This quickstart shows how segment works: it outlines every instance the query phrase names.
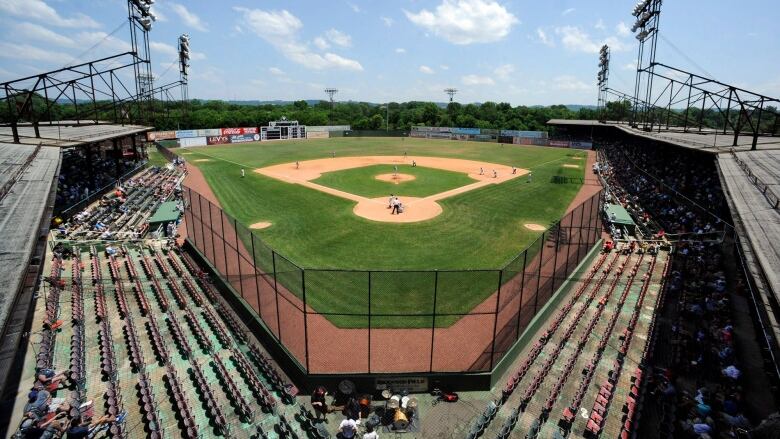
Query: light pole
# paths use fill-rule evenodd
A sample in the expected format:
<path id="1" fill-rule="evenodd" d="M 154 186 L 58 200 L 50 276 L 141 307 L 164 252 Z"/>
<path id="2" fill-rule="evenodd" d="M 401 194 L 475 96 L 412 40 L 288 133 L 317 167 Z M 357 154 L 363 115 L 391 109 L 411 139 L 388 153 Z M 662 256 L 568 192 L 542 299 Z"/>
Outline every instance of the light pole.
<path id="1" fill-rule="evenodd" d="M 383 106 L 386 110 L 386 116 L 385 120 L 386 124 L 386 132 L 389 132 L 389 103 L 387 103 Z M 381 110 L 381 107 L 380 108 Z"/>

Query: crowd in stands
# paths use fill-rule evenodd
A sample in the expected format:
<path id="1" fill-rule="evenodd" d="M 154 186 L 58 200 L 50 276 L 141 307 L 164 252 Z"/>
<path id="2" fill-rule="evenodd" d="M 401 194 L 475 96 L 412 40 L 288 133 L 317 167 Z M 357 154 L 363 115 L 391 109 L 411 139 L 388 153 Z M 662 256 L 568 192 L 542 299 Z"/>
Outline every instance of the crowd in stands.
<path id="1" fill-rule="evenodd" d="M 101 158 L 98 154 L 92 154 L 89 160 L 83 149 L 78 148 L 64 152 L 60 170 L 55 203 L 57 210 L 63 210 L 89 197 L 102 188 L 115 182 L 118 177 L 138 166 L 138 161 L 122 159 L 117 163 L 116 159 L 112 157 Z"/>
<path id="2" fill-rule="evenodd" d="M 624 206 L 632 214 L 639 225 L 649 229 L 656 228 L 666 234 L 707 234 L 725 229 L 721 218 L 728 217 L 728 211 L 715 169 L 714 158 L 701 153 L 681 151 L 669 151 L 672 147 L 657 145 L 650 147 L 620 142 L 600 142 L 600 161 L 596 169 L 610 184 L 610 198 Z"/>
<path id="3" fill-rule="evenodd" d="M 694 438 L 722 438 L 745 437 L 778 437 L 762 435 L 778 428 L 777 419 L 771 417 L 762 424 L 746 411 L 743 368 L 736 354 L 734 316 L 730 298 L 746 294 L 746 284 L 742 278 L 727 278 L 724 259 L 724 244 L 715 240 L 697 240 L 688 235 L 680 235 L 675 243 L 675 256 L 667 284 L 666 313 L 671 323 L 661 335 L 656 334 L 656 352 L 651 364 L 653 372 L 647 388 L 649 396 L 644 399 L 649 411 L 658 416 L 657 422 L 645 422 L 645 429 L 658 429 L 659 436 Z M 719 218 L 729 218 L 713 159 L 677 148 L 654 145 L 650 147 L 633 144 L 600 142 L 599 161 L 593 169 L 604 177 L 614 202 L 619 202 L 633 215 L 635 220 L 657 235 L 664 230 L 669 234 L 701 234 L 727 227 Z M 708 208 L 708 212 L 695 204 Z"/>
<path id="4" fill-rule="evenodd" d="M 105 240 L 124 239 L 137 239 L 143 237 L 147 232 L 148 225 L 147 220 L 164 201 L 177 201 L 179 210 L 183 211 L 180 182 L 183 175 L 179 167 L 169 166 L 163 168 L 151 167 L 124 181 L 113 190 L 106 194 L 94 205 L 86 208 L 67 220 L 55 217 L 56 234 L 59 239 L 101 239 Z M 172 237 L 175 233 L 175 224 L 168 224 L 163 231 L 166 236 Z"/>

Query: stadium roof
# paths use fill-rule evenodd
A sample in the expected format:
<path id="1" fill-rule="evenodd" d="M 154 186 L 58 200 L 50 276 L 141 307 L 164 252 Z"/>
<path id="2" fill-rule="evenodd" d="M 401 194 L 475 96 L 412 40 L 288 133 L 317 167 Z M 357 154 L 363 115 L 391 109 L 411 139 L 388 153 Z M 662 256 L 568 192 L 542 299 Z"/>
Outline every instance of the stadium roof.
<path id="1" fill-rule="evenodd" d="M 660 131 L 649 132 L 629 126 L 628 124 L 611 121 L 604 123 L 592 120 L 580 120 L 552 119 L 547 122 L 548 125 L 591 127 L 599 126 L 604 127 L 614 127 L 629 134 L 686 148 L 715 153 L 729 152 L 732 148 L 734 137 L 733 132 L 722 133 L 711 129 L 703 129 L 689 128 L 688 132 L 683 132 L 682 127 L 671 127 L 666 130 L 663 126 Z M 780 137 L 762 136 L 758 138 L 758 149 L 780 149 Z M 748 150 L 752 147 L 753 137 L 749 135 L 740 135 L 735 150 Z"/>
<path id="2" fill-rule="evenodd" d="M 776 302 L 780 302 L 780 221 L 780 210 L 776 207 L 780 200 L 776 197 L 780 192 L 780 150 L 740 152 L 733 154 L 719 154 L 717 161 L 723 186 L 732 214 L 735 226 L 741 238 L 740 242 L 749 270 L 754 278 L 761 297 L 757 298 L 770 309 L 768 299 L 771 294 Z M 768 313 L 771 321 L 767 322 L 774 332 L 775 337 L 780 340 L 780 323 L 774 319 L 773 313 Z M 753 176 L 748 175 L 748 169 Z"/>
<path id="3" fill-rule="evenodd" d="M 18 129 L 21 143 L 36 145 L 41 142 L 44 146 L 71 147 L 108 140 L 149 131 L 154 128 L 137 125 L 123 125 L 106 123 L 92 124 L 79 124 L 75 121 L 59 121 L 57 125 L 39 124 L 40 138 L 36 137 L 34 128 L 31 124 L 19 125 Z M 11 126 L 0 126 L 0 142 L 13 143 L 13 138 Z"/>
<path id="4" fill-rule="evenodd" d="M 22 171 L 0 204 L 0 278 L 0 330 L 4 327 L 34 248 L 38 241 L 37 232 L 54 187 L 53 183 L 58 173 L 60 161 L 60 149 L 43 146 L 25 169 L 25 163 L 35 151 L 35 146 L 0 143 L 0 159 L 3 184 L 18 171 Z"/>

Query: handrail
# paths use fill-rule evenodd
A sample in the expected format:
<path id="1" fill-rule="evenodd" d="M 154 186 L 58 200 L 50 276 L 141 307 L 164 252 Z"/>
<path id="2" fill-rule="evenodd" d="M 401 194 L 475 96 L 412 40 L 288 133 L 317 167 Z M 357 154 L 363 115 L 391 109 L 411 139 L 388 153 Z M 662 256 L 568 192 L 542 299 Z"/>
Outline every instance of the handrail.
<path id="1" fill-rule="evenodd" d="M 33 152 L 27 157 L 22 165 L 15 171 L 10 179 L 0 187 L 0 202 L 4 199 L 10 191 L 13 186 L 23 173 L 37 156 L 41 148 L 41 143 L 39 142 L 36 146 Z"/>
<path id="2" fill-rule="evenodd" d="M 752 172 L 749 165 L 739 158 L 733 148 L 731 148 L 730 152 L 735 161 L 742 170 L 747 174 L 748 178 L 762 193 L 773 209 L 778 209 L 780 206 L 780 196 L 777 195 L 771 187 Z M 763 188 L 760 186 L 763 185 Z"/>

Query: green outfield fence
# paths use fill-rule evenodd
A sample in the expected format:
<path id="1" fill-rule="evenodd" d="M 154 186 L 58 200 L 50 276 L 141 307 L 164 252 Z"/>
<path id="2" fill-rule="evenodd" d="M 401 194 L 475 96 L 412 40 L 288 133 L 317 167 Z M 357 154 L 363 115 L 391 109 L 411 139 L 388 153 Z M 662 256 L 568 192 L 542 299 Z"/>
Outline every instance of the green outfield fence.
<path id="1" fill-rule="evenodd" d="M 539 310 L 545 305 L 600 238 L 602 225 L 599 216 L 602 193 L 596 194 L 572 210 L 539 236 L 536 241 L 501 268 L 490 270 L 339 270 L 302 267 L 270 247 L 242 224 L 197 192 L 184 186 L 186 238 L 252 310 L 301 369 L 312 375 L 323 374 L 487 372 L 491 370 L 520 337 Z M 449 298 L 464 294 L 479 298 L 468 308 Z M 413 296 L 415 305 L 410 307 L 405 300 Z M 337 303 L 347 297 L 348 304 Z"/>

